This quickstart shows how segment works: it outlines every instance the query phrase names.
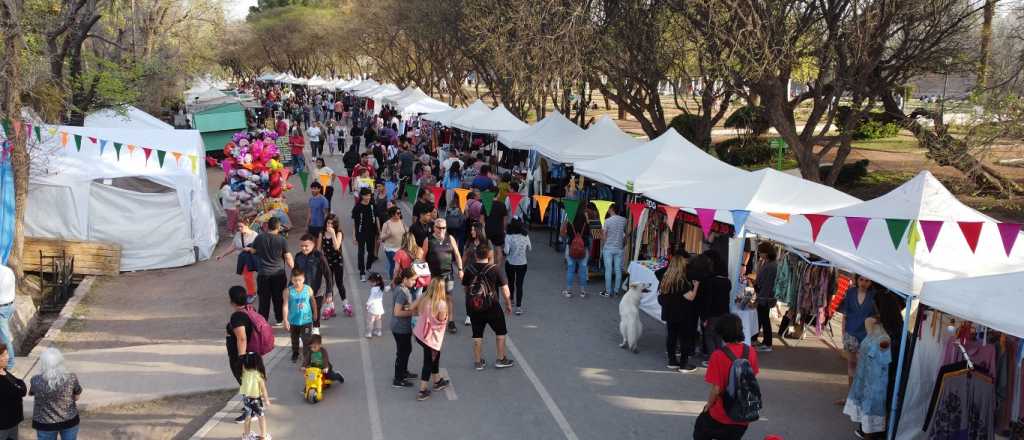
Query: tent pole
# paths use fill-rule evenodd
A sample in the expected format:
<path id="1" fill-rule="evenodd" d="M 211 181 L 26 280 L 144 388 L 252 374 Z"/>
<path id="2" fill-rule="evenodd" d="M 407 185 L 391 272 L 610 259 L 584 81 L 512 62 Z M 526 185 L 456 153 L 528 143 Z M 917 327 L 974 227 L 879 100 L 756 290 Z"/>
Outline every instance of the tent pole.
<path id="1" fill-rule="evenodd" d="M 741 281 L 743 277 L 742 264 L 745 246 L 744 244 L 745 238 L 745 226 L 744 226 L 735 231 L 735 236 L 732 240 L 736 240 L 736 243 L 730 243 L 729 249 L 730 253 L 735 252 L 735 255 L 731 255 L 730 272 L 735 274 L 733 286 L 731 291 L 733 298 L 740 289 L 742 285 Z"/>
<path id="2" fill-rule="evenodd" d="M 909 331 L 912 324 L 910 323 L 911 307 L 913 301 L 911 296 L 903 294 L 905 300 L 904 321 L 897 367 L 897 372 L 894 385 L 894 390 L 891 405 L 890 415 L 888 421 L 887 438 L 891 440 L 895 439 L 895 427 L 897 416 L 898 404 L 900 396 L 899 392 L 902 379 L 903 367 L 906 356 L 906 349 Z"/>

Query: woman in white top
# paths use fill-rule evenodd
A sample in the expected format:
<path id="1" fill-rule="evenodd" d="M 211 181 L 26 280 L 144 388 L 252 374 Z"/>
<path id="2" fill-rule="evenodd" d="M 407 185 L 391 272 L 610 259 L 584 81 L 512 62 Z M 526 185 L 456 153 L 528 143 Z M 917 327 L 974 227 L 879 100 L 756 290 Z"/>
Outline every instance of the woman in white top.
<path id="1" fill-rule="evenodd" d="M 394 263 L 395 253 L 401 248 L 403 236 L 407 233 L 407 229 L 402 220 L 400 208 L 392 206 L 387 209 L 388 219 L 382 224 L 380 239 L 385 252 L 387 267 L 387 274 L 394 274 Z"/>
<path id="2" fill-rule="evenodd" d="M 520 219 L 516 218 L 509 223 L 504 249 L 506 256 L 506 262 L 505 266 L 510 288 L 514 298 L 516 315 L 523 314 L 522 303 L 524 283 L 527 270 L 527 252 L 533 249 L 526 227 Z"/>

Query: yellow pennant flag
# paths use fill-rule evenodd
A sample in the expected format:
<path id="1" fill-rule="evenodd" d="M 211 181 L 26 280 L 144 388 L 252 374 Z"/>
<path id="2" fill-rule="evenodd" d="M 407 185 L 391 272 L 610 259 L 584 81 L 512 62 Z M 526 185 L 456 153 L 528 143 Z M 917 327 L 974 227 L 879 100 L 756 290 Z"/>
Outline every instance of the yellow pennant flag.
<path id="1" fill-rule="evenodd" d="M 533 198 L 538 203 L 539 207 L 539 212 L 541 221 L 543 222 L 549 204 L 554 197 L 543 195 L 534 195 Z"/>
<path id="2" fill-rule="evenodd" d="M 331 177 L 330 174 L 326 173 L 320 173 L 319 175 L 318 173 L 318 178 L 319 182 L 323 188 L 327 188 L 330 184 Z"/>
<path id="3" fill-rule="evenodd" d="M 456 193 L 460 210 L 460 211 L 465 212 L 467 205 L 467 200 L 470 190 L 465 188 L 455 188 L 454 191 Z"/>
<path id="4" fill-rule="evenodd" d="M 193 173 L 196 174 L 197 172 L 197 165 L 198 159 L 197 155 L 193 154 L 189 154 L 188 156 L 191 162 L 191 168 Z"/>
<path id="5" fill-rule="evenodd" d="M 598 211 L 599 215 L 599 219 L 602 226 L 604 225 L 606 214 L 609 208 L 613 203 L 612 201 L 602 200 L 592 200 L 591 203 L 594 204 Z"/>
<path id="6" fill-rule="evenodd" d="M 916 220 L 912 220 L 910 226 L 910 231 L 907 243 L 909 252 L 912 257 L 916 254 L 916 247 L 918 243 L 921 239 L 921 235 L 918 231 L 918 223 Z"/>
<path id="7" fill-rule="evenodd" d="M 48 133 L 51 137 L 56 135 L 58 129 L 56 126 L 52 126 L 47 129 Z"/>

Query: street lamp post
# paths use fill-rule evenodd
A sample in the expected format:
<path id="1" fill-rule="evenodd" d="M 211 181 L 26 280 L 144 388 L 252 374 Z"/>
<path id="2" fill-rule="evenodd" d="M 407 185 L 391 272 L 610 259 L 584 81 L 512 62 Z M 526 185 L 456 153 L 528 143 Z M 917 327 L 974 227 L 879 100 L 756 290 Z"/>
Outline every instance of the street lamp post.
<path id="1" fill-rule="evenodd" d="M 948 81 L 949 65 L 951 64 L 951 59 L 948 57 L 944 59 L 944 77 L 942 93 L 940 104 L 939 115 L 941 123 L 944 124 L 944 106 L 946 98 L 947 87 Z"/>

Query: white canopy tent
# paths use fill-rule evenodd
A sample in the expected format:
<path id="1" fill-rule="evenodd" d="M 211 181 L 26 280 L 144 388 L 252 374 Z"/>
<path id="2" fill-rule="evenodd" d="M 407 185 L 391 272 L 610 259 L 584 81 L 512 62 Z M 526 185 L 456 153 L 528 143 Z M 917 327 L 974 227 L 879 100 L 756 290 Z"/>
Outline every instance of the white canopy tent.
<path id="1" fill-rule="evenodd" d="M 1024 271 L 1004 274 L 926 282 L 923 284 L 920 297 L 922 303 L 937 309 L 991 328 L 1003 332 L 1020 337 L 1024 337 L 1024 319 L 1019 315 L 1024 308 Z"/>
<path id="2" fill-rule="evenodd" d="M 408 99 L 418 100 L 428 96 L 417 87 L 408 87 L 396 94 L 386 97 L 381 100 L 382 104 L 396 107 L 401 102 Z"/>
<path id="3" fill-rule="evenodd" d="M 643 140 L 636 138 L 625 133 L 608 116 L 602 116 L 585 130 L 583 134 L 556 152 L 552 152 L 554 160 L 565 163 L 575 163 L 580 161 L 591 160 L 614 155 L 631 149 L 643 144 Z"/>
<path id="4" fill-rule="evenodd" d="M 716 182 L 748 173 L 720 161 L 700 149 L 670 128 L 659 137 L 621 153 L 597 159 L 574 162 L 574 171 L 578 174 L 630 192 L 647 194 L 651 189 L 670 188 L 697 182 Z M 718 192 L 727 187 L 718 187 Z"/>
<path id="5" fill-rule="evenodd" d="M 529 126 L 511 114 L 504 105 L 500 105 L 487 113 L 466 113 L 451 121 L 451 126 L 474 133 L 497 134 L 508 131 L 520 130 Z"/>
<path id="6" fill-rule="evenodd" d="M 379 85 L 377 82 L 371 79 L 367 79 L 361 80 L 357 79 L 345 85 L 343 89 L 344 90 L 352 92 L 366 88 L 370 88 Z"/>
<path id="7" fill-rule="evenodd" d="M 398 87 L 391 84 L 387 84 L 379 87 L 373 90 L 365 96 L 376 101 L 380 101 L 385 98 L 400 93 Z M 378 109 L 381 106 L 377 106 Z"/>
<path id="8" fill-rule="evenodd" d="M 1024 267 L 1024 246 L 1017 246 L 1007 257 L 995 220 L 963 204 L 928 171 L 923 171 L 914 178 L 888 193 L 875 199 L 832 210 L 819 209 L 808 200 L 800 200 L 800 213 L 829 215 L 830 219 L 822 225 L 817 240 L 812 241 L 809 221 L 801 216 L 793 216 L 788 223 L 767 215 L 751 214 L 746 226 L 750 231 L 816 254 L 841 267 L 867 277 L 895 291 L 917 296 L 925 282 L 1015 272 Z M 920 224 L 914 224 L 914 233 L 908 228 L 899 238 L 898 247 L 894 246 L 886 220 L 937 220 L 943 222 L 932 249 L 928 250 Z M 976 249 L 972 253 L 956 222 L 982 222 Z M 850 221 L 841 217 L 854 217 L 854 223 L 868 219 L 859 246 L 855 247 L 851 237 Z M 909 242 L 911 235 L 919 239 L 911 253 Z"/>
<path id="9" fill-rule="evenodd" d="M 123 113 L 111 108 L 100 110 L 87 115 L 84 122 L 84 127 L 118 128 L 139 129 L 174 130 L 173 126 L 133 106 L 127 106 Z"/>
<path id="10" fill-rule="evenodd" d="M 554 158 L 556 152 L 560 151 L 564 146 L 584 135 L 584 130 L 564 117 L 560 112 L 553 111 L 535 125 L 515 132 L 517 135 L 503 137 L 499 134 L 499 141 L 512 148 L 527 150 L 534 150 L 547 157 Z"/>
<path id="11" fill-rule="evenodd" d="M 327 85 L 328 81 L 325 80 L 316 74 L 315 76 L 307 80 L 307 86 L 315 88 L 323 88 Z"/>
<path id="12" fill-rule="evenodd" d="M 275 81 L 275 80 L 278 75 L 278 73 L 272 72 L 267 72 L 257 77 L 257 80 L 262 81 Z"/>
<path id="13" fill-rule="evenodd" d="M 404 114 L 415 114 L 432 113 L 452 109 L 449 105 L 443 102 L 430 97 L 427 97 L 418 101 L 410 103 L 399 103 L 398 110 Z"/>
<path id="14" fill-rule="evenodd" d="M 450 126 L 453 120 L 463 116 L 469 113 L 480 113 L 489 112 L 490 108 L 485 104 L 481 100 L 477 99 L 467 107 L 463 108 L 458 108 L 431 113 L 424 115 L 423 119 L 439 123 L 443 125 Z"/>
<path id="15" fill-rule="evenodd" d="M 57 131 L 68 133 L 67 146 L 62 147 L 60 133 L 43 137 L 40 147 L 51 153 L 44 166 L 31 176 L 25 222 L 26 235 L 32 236 L 113 242 L 122 245 L 121 269 L 125 271 L 177 267 L 209 259 L 217 242 L 217 226 L 207 188 L 204 145 L 198 131 L 190 130 L 145 130 L 60 126 Z M 166 151 L 164 166 L 159 166 L 156 152 L 146 161 L 142 145 Z M 81 151 L 77 151 L 73 138 L 76 134 L 82 136 Z M 114 142 L 124 145 L 117 161 Z M 125 147 L 129 144 L 139 146 L 132 154 Z M 192 156 L 196 165 L 193 173 Z M 173 153 L 181 153 L 177 160 Z"/>

